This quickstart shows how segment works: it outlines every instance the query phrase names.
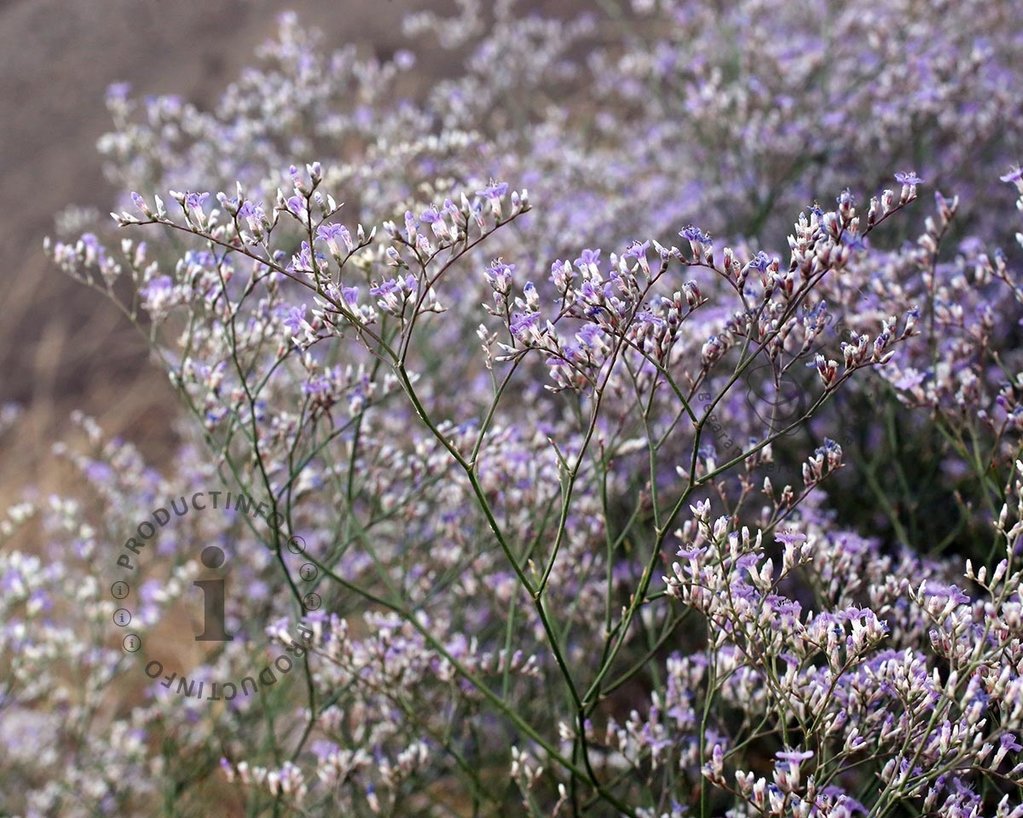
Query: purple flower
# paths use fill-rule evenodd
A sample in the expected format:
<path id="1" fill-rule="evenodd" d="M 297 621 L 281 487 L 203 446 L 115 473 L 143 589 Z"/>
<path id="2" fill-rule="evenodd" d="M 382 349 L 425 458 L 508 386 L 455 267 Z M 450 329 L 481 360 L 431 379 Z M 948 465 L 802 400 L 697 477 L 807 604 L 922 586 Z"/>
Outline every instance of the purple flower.
<path id="1" fill-rule="evenodd" d="M 318 227 L 316 234 L 317 238 L 326 242 L 335 241 L 343 236 L 347 232 L 344 225 L 336 224 L 324 224 Z"/>
<path id="2" fill-rule="evenodd" d="M 299 306 L 282 305 L 278 309 L 278 316 L 284 325 L 292 335 L 297 335 L 301 330 L 305 319 L 306 305 Z"/>
<path id="3" fill-rule="evenodd" d="M 239 217 L 247 219 L 263 219 L 264 213 L 262 206 L 252 204 L 252 202 L 245 200 L 239 208 L 238 213 Z"/>
<path id="4" fill-rule="evenodd" d="M 166 297 L 170 294 L 173 289 L 174 281 L 168 276 L 157 276 L 149 281 L 141 288 L 139 292 L 147 302 Z"/>
<path id="5" fill-rule="evenodd" d="M 627 259 L 638 259 L 644 256 L 649 249 L 651 242 L 647 241 L 641 242 L 635 241 L 622 252 L 621 257 Z"/>
<path id="6" fill-rule="evenodd" d="M 807 541 L 807 535 L 801 532 L 795 531 L 781 531 L 775 533 L 775 539 L 779 542 L 785 545 L 790 545 L 803 543 Z"/>
<path id="7" fill-rule="evenodd" d="M 328 398 L 332 391 L 332 382 L 328 376 L 326 374 L 314 376 L 304 383 L 302 388 L 304 393 L 312 398 L 322 400 Z"/>
<path id="8" fill-rule="evenodd" d="M 400 290 L 400 284 L 398 279 L 390 279 L 382 282 L 378 285 L 370 288 L 370 294 L 375 297 L 384 296 L 396 293 Z"/>
<path id="9" fill-rule="evenodd" d="M 764 251 L 758 251 L 755 257 L 749 263 L 750 267 L 759 271 L 760 273 L 764 273 L 771 263 L 771 259 Z"/>
<path id="10" fill-rule="evenodd" d="M 507 183 L 492 182 L 487 186 L 475 192 L 477 196 L 491 200 L 498 199 L 507 193 L 508 187 Z"/>
<path id="11" fill-rule="evenodd" d="M 919 386 L 927 377 L 925 373 L 911 368 L 903 371 L 901 375 L 892 382 L 893 387 L 902 390 L 912 390 Z"/>
<path id="12" fill-rule="evenodd" d="M 692 224 L 688 225 L 679 232 L 680 236 L 695 244 L 711 244 L 712 240 L 710 236 Z"/>
<path id="13" fill-rule="evenodd" d="M 129 82 L 117 82 L 109 85 L 106 90 L 106 96 L 108 100 L 125 100 L 131 92 L 132 86 Z"/>
<path id="14" fill-rule="evenodd" d="M 186 193 L 185 200 L 185 205 L 188 209 L 195 210 L 201 210 L 209 194 L 205 192 L 200 193 L 194 192 Z"/>
<path id="15" fill-rule="evenodd" d="M 903 185 L 910 186 L 918 185 L 923 183 L 923 180 L 913 171 L 909 171 L 905 172 L 899 172 L 895 174 L 896 181 Z"/>
<path id="16" fill-rule="evenodd" d="M 579 257 L 575 260 L 574 264 L 579 267 L 583 267 L 589 265 L 599 265 L 601 250 L 599 249 L 583 249 L 581 252 Z"/>
<path id="17" fill-rule="evenodd" d="M 999 177 L 1002 182 L 1013 183 L 1023 181 L 1023 167 L 1017 167 L 1006 174 Z"/>
<path id="18" fill-rule="evenodd" d="M 511 332 L 517 337 L 519 337 L 535 326 L 540 320 L 540 313 L 535 312 L 529 313 L 519 313 L 513 316 L 510 326 Z"/>
<path id="19" fill-rule="evenodd" d="M 394 64 L 400 69 L 406 71 L 411 69 L 416 64 L 416 57 L 414 53 L 406 49 L 401 49 L 394 53 Z"/>

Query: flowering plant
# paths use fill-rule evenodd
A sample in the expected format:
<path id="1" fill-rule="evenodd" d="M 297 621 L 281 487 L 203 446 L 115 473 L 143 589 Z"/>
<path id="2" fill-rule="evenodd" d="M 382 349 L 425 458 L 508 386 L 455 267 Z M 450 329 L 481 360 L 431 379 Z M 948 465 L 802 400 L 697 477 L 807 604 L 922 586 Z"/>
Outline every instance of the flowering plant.
<path id="1" fill-rule="evenodd" d="M 408 32 L 465 52 L 465 74 L 396 103 L 394 87 L 416 60 L 406 51 L 381 64 L 346 49 L 329 56 L 287 15 L 277 40 L 208 113 L 172 97 L 135 101 L 119 86 L 107 98 L 116 127 L 100 144 L 126 194 L 116 214 L 119 244 L 102 229 L 48 243 L 55 262 L 78 282 L 106 293 L 141 331 L 182 399 L 181 452 L 163 473 L 148 467 L 135 449 L 78 417 L 83 439 L 58 448 L 81 477 L 79 494 L 11 508 L 0 534 L 42 531 L 47 560 L 5 544 L 0 557 L 9 681 L 0 698 L 10 791 L 0 808 L 22 814 L 199 815 L 215 797 L 248 814 L 756 816 L 1023 815 L 1022 472 L 1015 335 L 1023 292 L 998 241 L 1015 240 L 990 186 L 1017 147 L 1006 125 L 1019 111 L 1016 26 L 990 4 L 893 3 L 878 11 L 773 9 L 751 0 L 720 16 L 704 2 L 647 2 L 566 22 L 465 3 L 455 19 L 413 14 Z M 943 546 L 913 538 L 928 510 L 890 492 L 875 450 L 908 451 L 930 431 L 870 444 L 888 416 L 941 432 L 932 490 L 960 513 Z M 225 612 L 225 639 L 200 655 L 173 646 L 165 626 L 184 610 L 205 562 L 196 543 L 231 552 L 231 582 L 244 591 Z M 143 656 L 111 638 L 119 610 L 96 566 L 139 562 L 135 622 Z M 234 493 L 220 514 L 181 514 L 172 531 L 153 509 L 213 485 Z M 928 214 L 909 163 L 964 190 Z M 253 680 L 231 696 L 202 693 L 225 678 Z M 749 48 L 719 48 L 727 31 L 744 31 Z M 53 739 L 29 754 L 24 736 L 42 729 Z M 971 237 L 944 252 L 959 220 Z M 978 144 L 984 161 L 963 166 Z"/>

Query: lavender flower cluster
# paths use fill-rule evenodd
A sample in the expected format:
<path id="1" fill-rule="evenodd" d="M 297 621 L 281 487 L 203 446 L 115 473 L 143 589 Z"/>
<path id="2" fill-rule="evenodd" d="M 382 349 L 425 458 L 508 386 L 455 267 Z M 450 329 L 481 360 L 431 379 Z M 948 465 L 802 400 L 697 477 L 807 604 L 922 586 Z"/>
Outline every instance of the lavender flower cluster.
<path id="1" fill-rule="evenodd" d="M 1023 174 L 1019 171 L 1023 28 L 1008 3 L 909 0 L 863 5 L 635 0 L 567 19 L 544 18 L 509 1 L 460 0 L 455 17 L 418 12 L 406 21 L 411 48 L 384 61 L 326 48 L 292 16 L 209 111 L 170 96 L 137 99 L 119 85 L 106 98 L 115 127 L 99 144 L 122 195 L 111 224 L 68 218 L 46 249 L 65 274 L 106 294 L 145 337 L 181 398 L 180 451 L 163 470 L 83 416 L 57 451 L 76 476 L 74 491 L 18 503 L 0 521 L 0 745 L 0 813 L 23 816 L 210 815 L 211 803 L 244 815 L 820 816 L 1023 816 L 1023 360 L 1020 355 Z M 173 626 L 189 619 L 204 545 L 230 554 L 229 639 L 200 654 Z M 135 530 L 132 625 L 142 650 L 124 648 L 107 572 Z M 153 512 L 212 486 L 247 500 L 153 526 Z M 446 48 L 461 69 L 440 82 L 416 77 L 415 50 Z M 907 478 L 915 446 L 937 464 L 926 488 Z M 919 535 L 933 515 L 952 515 L 942 543 Z M 180 675 L 186 695 L 174 695 L 163 667 Z M 232 697 L 200 693 L 239 679 Z M 19 422 L 5 409 L 0 435 Z"/>

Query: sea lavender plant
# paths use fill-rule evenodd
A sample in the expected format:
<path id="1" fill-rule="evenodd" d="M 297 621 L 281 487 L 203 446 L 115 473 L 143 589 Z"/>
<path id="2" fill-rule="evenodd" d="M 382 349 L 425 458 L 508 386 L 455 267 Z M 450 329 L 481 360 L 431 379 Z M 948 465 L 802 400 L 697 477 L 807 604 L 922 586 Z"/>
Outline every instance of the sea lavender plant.
<path id="1" fill-rule="evenodd" d="M 110 227 L 49 243 L 54 262 L 77 281 L 106 293 L 144 334 L 182 400 L 181 451 L 164 474 L 82 417 L 82 439 L 58 447 L 79 483 L 68 495 L 14 506 L 0 525 L 5 655 L 3 810 L 22 815 L 205 815 L 214 800 L 253 815 L 952 815 L 1023 816 L 1020 520 L 1023 508 L 1013 332 L 1022 311 L 1010 257 L 987 248 L 1012 238 L 992 184 L 1018 147 L 1005 127 L 1018 113 L 1017 26 L 992 4 L 900 3 L 868 11 L 741 2 L 725 15 L 705 3 L 638 2 L 565 22 L 466 1 L 455 19 L 413 14 L 408 33 L 465 53 L 465 73 L 396 103 L 396 82 L 415 59 L 362 60 L 352 48 L 328 55 L 287 15 L 278 38 L 208 112 L 173 97 L 134 100 L 122 85 L 107 96 L 116 129 L 100 143 L 124 197 Z M 950 442 L 940 461 L 950 475 L 976 474 L 976 495 L 947 493 L 972 514 L 970 562 L 914 538 L 909 521 L 931 509 L 896 506 L 868 456 L 845 462 L 855 432 L 873 433 L 883 412 L 930 421 Z M 224 624 L 235 638 L 186 652 L 167 632 L 185 610 L 209 545 L 229 553 L 235 594 Z M 140 654 L 123 647 L 100 564 L 132 563 Z M 162 506 L 227 491 L 236 501 L 179 520 L 134 552 L 120 545 Z M 913 167 L 963 191 L 926 217 Z M 275 679 L 228 695 L 214 683 L 265 667 Z M 958 217 L 973 235 L 950 261 L 941 254 Z M 858 517 L 847 510 L 870 466 L 874 487 Z M 37 754 L 24 752 L 28 734 L 53 736 Z M 11 538 L 41 536 L 42 557 Z M 730 30 L 749 47 L 722 47 Z M 795 386 L 797 402 L 773 400 Z"/>

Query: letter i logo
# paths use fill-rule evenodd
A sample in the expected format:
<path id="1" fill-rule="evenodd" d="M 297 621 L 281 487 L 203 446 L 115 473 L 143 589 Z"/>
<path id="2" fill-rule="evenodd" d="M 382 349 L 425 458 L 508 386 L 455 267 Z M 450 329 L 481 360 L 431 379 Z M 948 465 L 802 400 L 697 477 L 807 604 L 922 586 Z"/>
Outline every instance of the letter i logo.
<path id="1" fill-rule="evenodd" d="M 203 632 L 195 637 L 195 641 L 205 641 L 218 642 L 233 641 L 233 635 L 226 634 L 225 623 L 225 578 L 194 581 L 193 585 L 203 590 L 204 606 Z M 223 550 L 217 546 L 208 546 L 201 551 L 200 560 L 205 567 L 212 570 L 220 568 L 226 562 Z"/>

